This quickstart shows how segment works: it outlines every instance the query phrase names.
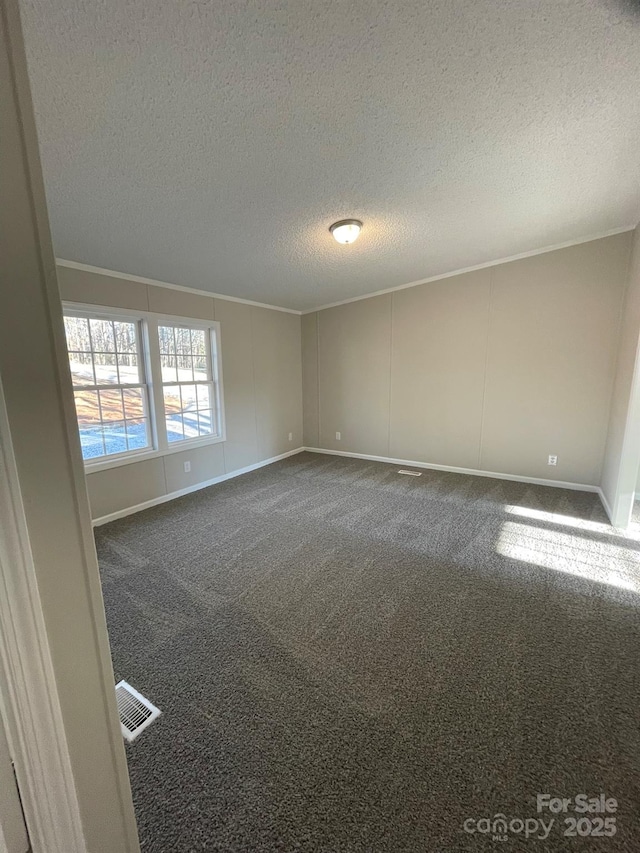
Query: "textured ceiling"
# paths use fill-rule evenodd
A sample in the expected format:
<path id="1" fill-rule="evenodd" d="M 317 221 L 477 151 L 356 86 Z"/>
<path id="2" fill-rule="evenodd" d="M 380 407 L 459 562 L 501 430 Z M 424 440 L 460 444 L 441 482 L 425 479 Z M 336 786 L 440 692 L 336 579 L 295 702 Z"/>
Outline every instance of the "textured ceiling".
<path id="1" fill-rule="evenodd" d="M 633 0 L 213 0 L 23 0 L 23 18 L 55 247 L 58 257 L 184 285 L 301 310 L 637 223 L 640 216 L 640 10 Z M 327 232 L 331 221 L 346 217 L 362 218 L 365 227 L 357 244 L 340 247 Z"/>

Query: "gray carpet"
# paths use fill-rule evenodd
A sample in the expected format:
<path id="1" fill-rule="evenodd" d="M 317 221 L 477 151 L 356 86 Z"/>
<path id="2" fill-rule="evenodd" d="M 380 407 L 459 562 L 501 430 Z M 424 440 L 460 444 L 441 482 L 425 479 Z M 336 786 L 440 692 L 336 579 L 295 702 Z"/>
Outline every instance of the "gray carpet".
<path id="1" fill-rule="evenodd" d="M 396 466 L 307 453 L 97 529 L 96 536 L 116 677 L 127 679 L 162 709 L 163 714 L 127 751 L 143 851 L 195 851 L 303 851 L 311 853 L 422 853 L 498 849 L 638 851 L 640 847 L 640 551 L 640 527 L 624 534 L 609 527 L 596 495 L 425 470 L 421 478 L 399 477 Z M 503 814 L 510 818 L 535 818 L 537 792 L 567 797 L 604 792 L 619 801 L 614 838 L 564 838 L 564 815 L 559 815 L 546 841 L 513 832 L 505 844 L 463 829 L 463 822 Z"/>

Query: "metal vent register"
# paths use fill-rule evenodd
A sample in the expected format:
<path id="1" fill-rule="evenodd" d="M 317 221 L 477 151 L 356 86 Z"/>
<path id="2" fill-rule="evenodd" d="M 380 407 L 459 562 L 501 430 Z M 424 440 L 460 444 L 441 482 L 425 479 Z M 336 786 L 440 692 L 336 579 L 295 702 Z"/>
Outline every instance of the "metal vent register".
<path id="1" fill-rule="evenodd" d="M 159 709 L 126 682 L 122 680 L 115 686 L 117 705 L 123 737 L 130 743 L 162 713 Z"/>

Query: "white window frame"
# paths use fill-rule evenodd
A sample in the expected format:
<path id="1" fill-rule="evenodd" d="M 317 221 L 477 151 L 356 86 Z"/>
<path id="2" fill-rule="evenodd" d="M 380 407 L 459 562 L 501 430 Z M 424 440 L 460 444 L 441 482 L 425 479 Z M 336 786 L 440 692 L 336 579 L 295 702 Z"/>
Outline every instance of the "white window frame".
<path id="1" fill-rule="evenodd" d="M 82 390 L 94 391 L 98 393 L 98 405 L 100 406 L 99 392 L 105 390 L 125 389 L 129 387 L 142 389 L 145 412 L 145 418 L 148 422 L 147 437 L 149 443 L 147 447 L 123 451 L 118 453 L 104 454 L 84 460 L 85 466 L 88 468 L 108 462 L 130 461 L 157 448 L 157 438 L 154 428 L 154 411 L 148 351 L 146 344 L 146 331 L 143 317 L 138 314 L 124 314 L 118 311 L 94 310 L 87 306 L 77 307 L 64 306 L 64 316 L 107 321 L 125 322 L 134 324 L 135 328 L 139 376 L 139 383 L 120 383 L 107 385 L 86 383 L 80 386 L 74 384 L 74 392 Z"/>
<path id="2" fill-rule="evenodd" d="M 131 321 L 140 320 L 142 358 L 149 403 L 149 418 L 153 447 L 85 460 L 85 473 L 91 473 L 190 450 L 227 441 L 222 368 L 220 325 L 218 321 L 100 305 L 63 301 L 63 312 L 71 315 Z M 158 332 L 159 325 L 171 325 L 208 330 L 210 343 L 213 386 L 216 397 L 219 426 L 219 436 L 200 436 L 176 442 L 169 443 L 166 432 L 162 376 Z"/>
<path id="3" fill-rule="evenodd" d="M 222 412 L 222 399 L 221 360 L 219 356 L 219 323 L 211 321 L 192 320 L 188 318 L 164 317 L 156 314 L 155 335 L 159 350 L 159 340 L 158 327 L 164 326 L 187 329 L 203 330 L 207 337 L 208 348 L 207 357 L 207 380 L 195 380 L 191 382 L 179 380 L 175 381 L 164 381 L 161 374 L 159 390 L 157 396 L 161 404 L 163 424 L 165 429 L 166 448 L 174 452 L 180 449 L 186 449 L 204 443 L 215 443 L 224 440 L 224 418 Z M 166 412 L 164 404 L 164 388 L 184 384 L 205 384 L 211 387 L 212 397 L 212 416 L 215 416 L 215 435 L 206 435 L 170 442 L 166 436 Z M 161 371 L 161 355 L 158 359 Z"/>

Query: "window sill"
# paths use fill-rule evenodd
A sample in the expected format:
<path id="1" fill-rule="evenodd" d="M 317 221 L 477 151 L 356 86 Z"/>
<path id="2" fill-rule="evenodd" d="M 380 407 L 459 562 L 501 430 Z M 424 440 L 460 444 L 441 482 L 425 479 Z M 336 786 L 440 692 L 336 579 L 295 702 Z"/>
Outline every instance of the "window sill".
<path id="1" fill-rule="evenodd" d="M 87 475 L 114 468 L 135 464 L 140 462 L 163 457 L 224 442 L 227 437 L 224 435 L 205 439 L 187 440 L 171 446 L 165 449 L 154 449 L 144 450 L 127 456 L 110 459 L 105 458 L 100 461 L 84 463 L 85 474 Z"/>

